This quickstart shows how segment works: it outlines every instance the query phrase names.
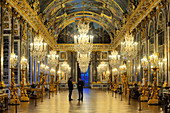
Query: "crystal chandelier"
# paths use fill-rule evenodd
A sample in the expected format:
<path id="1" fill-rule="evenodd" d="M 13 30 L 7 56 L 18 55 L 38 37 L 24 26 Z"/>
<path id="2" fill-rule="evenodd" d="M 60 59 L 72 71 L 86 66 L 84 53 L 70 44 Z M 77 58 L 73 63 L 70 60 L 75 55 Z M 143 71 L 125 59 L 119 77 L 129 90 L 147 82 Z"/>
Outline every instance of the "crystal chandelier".
<path id="1" fill-rule="evenodd" d="M 90 64 L 79 64 L 80 69 L 81 73 L 86 73 L 88 68 L 88 65 Z"/>
<path id="2" fill-rule="evenodd" d="M 109 63 L 112 68 L 117 67 L 120 65 L 120 55 L 118 55 L 118 53 L 115 48 L 115 28 L 117 27 L 113 26 L 114 27 L 113 31 L 114 29 L 113 34 L 114 32 L 114 48 L 112 52 L 111 51 L 111 55 L 109 55 Z M 113 22 L 114 24 L 112 25 L 116 25 L 116 23 L 115 18 L 113 18 Z M 115 11 L 114 4 L 113 6 L 113 13 Z"/>
<path id="3" fill-rule="evenodd" d="M 77 60 L 79 63 L 80 64 L 89 64 L 90 60 L 90 53 L 88 54 L 79 54 L 78 52 L 77 56 Z"/>
<path id="4" fill-rule="evenodd" d="M 50 53 L 51 54 L 47 55 L 48 62 L 50 67 L 54 67 L 58 65 L 59 61 L 59 57 L 56 53 L 58 52 L 55 51 L 50 51 Z"/>
<path id="5" fill-rule="evenodd" d="M 137 56 L 137 47 L 138 43 L 136 42 L 134 42 L 134 38 L 131 33 L 131 35 L 126 34 L 125 37 L 125 42 L 121 42 L 121 51 L 124 57 L 126 57 L 128 60 L 133 59 Z"/>
<path id="6" fill-rule="evenodd" d="M 55 69 L 53 68 L 50 69 L 50 74 L 53 75 L 55 75 Z"/>
<path id="7" fill-rule="evenodd" d="M 45 65 L 42 63 L 41 62 L 40 68 L 40 72 L 42 72 L 42 74 L 45 70 Z"/>
<path id="8" fill-rule="evenodd" d="M 21 69 L 25 69 L 27 65 L 27 60 L 23 55 L 21 58 L 21 63 L 20 61 L 21 67 Z"/>
<path id="9" fill-rule="evenodd" d="M 148 65 L 148 60 L 146 56 L 144 56 L 141 60 L 141 64 L 144 69 L 147 69 Z"/>
<path id="10" fill-rule="evenodd" d="M 120 64 L 120 55 L 117 54 L 119 53 L 115 50 L 114 49 L 111 53 L 111 55 L 109 55 L 109 60 L 110 62 L 109 63 L 112 68 L 114 67 L 118 67 Z"/>
<path id="11" fill-rule="evenodd" d="M 85 54 L 86 53 L 92 52 L 93 46 L 93 37 L 94 36 L 85 34 L 81 34 L 76 36 L 75 34 L 74 39 L 74 47 L 77 52 Z"/>
<path id="12" fill-rule="evenodd" d="M 45 74 L 49 74 L 49 66 L 47 64 L 45 67 Z"/>
<path id="13" fill-rule="evenodd" d="M 18 62 L 18 57 L 15 53 L 11 53 L 10 58 L 10 63 L 12 68 L 16 67 Z"/>
<path id="14" fill-rule="evenodd" d="M 61 64 L 61 70 L 65 73 L 68 71 L 69 67 L 68 63 L 65 61 Z"/>
<path id="15" fill-rule="evenodd" d="M 125 64 L 124 64 L 120 66 L 119 67 L 120 72 L 125 73 L 127 69 Z"/>
<path id="16" fill-rule="evenodd" d="M 158 53 L 154 53 L 150 56 L 149 60 L 150 58 L 151 68 L 157 68 L 158 66 L 159 58 L 158 57 Z"/>
<path id="17" fill-rule="evenodd" d="M 113 68 L 112 71 L 113 76 L 114 75 L 118 75 L 119 72 L 118 72 L 117 68 Z"/>
<path id="18" fill-rule="evenodd" d="M 83 52 L 83 54 L 86 53 L 92 52 L 93 46 L 93 37 L 92 35 L 88 35 L 89 29 L 89 23 L 86 24 L 84 20 L 84 2 L 85 4 L 84 0 L 83 1 L 83 16 L 82 20 L 79 21 L 78 25 L 77 29 L 78 28 L 79 35 L 75 35 L 74 38 L 74 47 L 76 51 L 82 54 Z"/>
<path id="19" fill-rule="evenodd" d="M 79 34 L 85 35 L 88 34 L 89 30 L 89 23 L 85 24 L 84 20 L 83 19 L 81 23 L 81 20 L 78 25 L 78 30 Z"/>
<path id="20" fill-rule="evenodd" d="M 90 53 L 88 54 L 80 54 L 78 51 L 77 58 L 78 63 L 79 61 L 79 66 L 82 73 L 86 73 L 89 65 L 90 59 Z"/>
<path id="21" fill-rule="evenodd" d="M 35 59 L 36 61 L 40 61 L 44 59 L 46 55 L 47 51 L 46 53 L 46 48 L 47 44 L 43 42 L 43 39 L 40 34 L 39 37 L 37 35 L 34 39 L 34 42 L 30 44 L 30 48 L 31 54 Z"/>
<path id="22" fill-rule="evenodd" d="M 107 62 L 102 61 L 99 65 L 98 64 L 97 70 L 99 73 L 100 74 L 101 74 L 106 71 L 107 71 L 107 65 L 108 67 Z"/>

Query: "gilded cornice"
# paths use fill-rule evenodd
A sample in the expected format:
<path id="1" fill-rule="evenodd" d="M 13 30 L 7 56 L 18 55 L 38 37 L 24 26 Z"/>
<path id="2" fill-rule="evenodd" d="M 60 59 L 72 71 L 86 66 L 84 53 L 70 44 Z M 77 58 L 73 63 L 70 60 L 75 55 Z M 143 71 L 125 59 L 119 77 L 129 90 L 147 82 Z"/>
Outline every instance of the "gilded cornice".
<path id="1" fill-rule="evenodd" d="M 113 46 L 110 44 L 94 44 L 93 46 L 93 50 L 91 51 L 112 51 L 113 50 Z M 55 46 L 55 50 L 58 51 L 75 51 L 74 48 L 74 44 L 58 44 Z"/>

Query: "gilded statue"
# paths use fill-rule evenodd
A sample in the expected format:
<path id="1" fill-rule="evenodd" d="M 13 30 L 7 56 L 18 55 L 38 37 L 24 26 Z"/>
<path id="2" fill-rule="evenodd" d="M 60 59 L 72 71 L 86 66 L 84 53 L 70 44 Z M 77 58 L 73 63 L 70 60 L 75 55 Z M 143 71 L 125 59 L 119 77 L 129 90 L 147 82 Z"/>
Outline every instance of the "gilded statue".
<path id="1" fill-rule="evenodd" d="M 34 11 L 38 13 L 40 10 L 40 5 L 39 0 L 35 0 L 33 4 Z"/>

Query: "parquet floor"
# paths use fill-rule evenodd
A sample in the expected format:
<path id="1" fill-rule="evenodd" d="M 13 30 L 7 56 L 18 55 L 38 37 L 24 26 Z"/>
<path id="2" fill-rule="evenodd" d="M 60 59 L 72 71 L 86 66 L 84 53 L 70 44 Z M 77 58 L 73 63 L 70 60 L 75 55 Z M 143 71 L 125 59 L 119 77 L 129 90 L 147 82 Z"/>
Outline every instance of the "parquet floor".
<path id="1" fill-rule="evenodd" d="M 68 91 L 61 91 L 56 95 L 52 96 L 52 94 L 50 100 L 47 92 L 47 94 L 44 98 L 44 100 L 42 103 L 40 98 L 37 101 L 37 106 L 35 106 L 35 100 L 33 99 L 30 100 L 30 102 L 22 102 L 21 105 L 18 106 L 18 113 L 163 113 L 161 106 L 154 106 L 148 105 L 146 102 L 142 103 L 142 111 L 138 111 L 138 101 L 136 100 L 131 99 L 131 105 L 128 105 L 128 101 L 127 99 L 123 97 L 123 101 L 121 101 L 121 96 L 117 94 L 117 98 L 113 97 L 112 98 L 112 94 L 107 92 L 107 91 L 98 90 L 94 90 L 90 89 L 86 88 L 88 89 L 84 89 L 84 101 L 82 102 L 77 101 L 78 96 L 77 89 L 73 90 L 73 96 L 72 96 L 74 100 L 71 102 L 68 101 Z M 9 106 L 9 110 L 2 113 L 15 113 L 15 106 Z"/>

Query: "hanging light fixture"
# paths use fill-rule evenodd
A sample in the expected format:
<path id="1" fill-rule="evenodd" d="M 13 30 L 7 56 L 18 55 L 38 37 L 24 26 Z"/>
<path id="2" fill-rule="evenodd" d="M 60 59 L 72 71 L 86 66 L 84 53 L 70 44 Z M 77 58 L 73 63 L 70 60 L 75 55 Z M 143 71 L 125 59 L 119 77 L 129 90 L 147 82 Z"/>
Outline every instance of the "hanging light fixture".
<path id="1" fill-rule="evenodd" d="M 123 56 L 127 58 L 127 60 L 134 59 L 137 55 L 137 51 L 138 53 L 137 47 L 138 43 L 136 42 L 134 42 L 134 37 L 133 37 L 131 33 L 131 35 L 127 34 L 125 36 L 125 42 L 121 42 L 121 52 Z"/>
<path id="2" fill-rule="evenodd" d="M 126 60 L 131 60 L 135 58 L 137 55 L 137 51 L 138 53 L 137 48 L 138 43 L 136 42 L 134 42 L 134 37 L 133 37 L 131 33 L 130 35 L 130 28 L 128 23 L 128 30 L 126 35 L 125 36 L 125 41 L 123 42 L 121 42 L 121 52 L 124 57 L 128 59 Z M 128 1 L 128 19 L 130 19 L 129 8 L 129 0 Z"/>
<path id="3" fill-rule="evenodd" d="M 98 70 L 101 75 L 103 72 L 107 71 L 107 66 L 108 66 L 107 62 L 104 61 L 104 58 L 103 61 L 98 65 L 97 70 L 97 72 Z"/>
<path id="4" fill-rule="evenodd" d="M 141 64 L 144 69 L 147 69 L 148 67 L 148 60 L 146 56 L 144 56 L 141 60 Z"/>
<path id="5" fill-rule="evenodd" d="M 114 75 L 118 75 L 119 72 L 118 72 L 117 68 L 113 68 L 112 71 L 113 76 Z"/>
<path id="6" fill-rule="evenodd" d="M 109 61 L 111 67 L 118 67 L 120 64 L 120 55 L 117 54 L 119 53 L 115 50 L 114 49 L 111 53 L 111 55 L 109 55 L 109 59 L 110 63 Z"/>
<path id="7" fill-rule="evenodd" d="M 89 29 L 89 23 L 86 23 L 84 19 L 84 2 L 85 4 L 84 0 L 83 1 L 83 16 L 82 20 L 79 21 L 78 25 L 77 29 L 78 28 L 79 35 L 75 35 L 74 38 L 74 48 L 77 53 L 77 60 L 79 64 L 80 70 L 82 73 L 86 73 L 89 65 L 90 59 L 90 55 L 92 51 L 93 47 L 93 37 L 92 35 L 88 35 Z"/>
<path id="8" fill-rule="evenodd" d="M 51 54 L 47 55 L 48 62 L 50 67 L 54 67 L 58 65 L 59 61 L 59 57 L 56 53 L 58 52 L 55 51 L 50 51 L 50 53 Z"/>
<path id="9" fill-rule="evenodd" d="M 159 63 L 158 53 L 154 53 L 148 58 L 150 59 L 151 67 L 152 68 L 158 68 L 158 63 L 159 65 L 158 61 Z"/>
<path id="10" fill-rule="evenodd" d="M 124 64 L 120 66 L 119 67 L 120 72 L 125 73 L 127 69 L 125 64 Z"/>
<path id="11" fill-rule="evenodd" d="M 92 35 L 88 35 L 89 29 L 89 23 L 86 24 L 84 18 L 84 2 L 85 4 L 84 0 L 83 1 L 83 16 L 82 20 L 79 21 L 78 25 L 77 29 L 78 28 L 79 35 L 75 35 L 74 38 L 74 49 L 81 54 L 83 54 L 87 53 L 92 52 L 93 46 L 93 37 Z"/>
<path id="12" fill-rule="evenodd" d="M 21 67 L 21 69 L 25 69 L 27 65 L 27 60 L 23 55 L 21 58 L 21 63 L 20 61 Z"/>
<path id="13" fill-rule="evenodd" d="M 83 73 L 87 72 L 88 66 L 89 66 L 90 58 L 90 53 L 88 54 L 80 54 L 78 51 L 77 57 L 77 61 L 78 61 L 81 72 Z"/>
<path id="14" fill-rule="evenodd" d="M 44 59 L 46 55 L 47 52 L 46 49 L 47 44 L 43 42 L 43 39 L 39 33 L 39 36 L 37 36 L 34 38 L 34 42 L 30 44 L 30 48 L 31 54 L 35 59 L 35 60 L 39 62 L 40 61 Z"/>
<path id="15" fill-rule="evenodd" d="M 68 63 L 65 61 L 61 64 L 61 70 L 65 73 L 68 71 L 69 67 Z"/>
<path id="16" fill-rule="evenodd" d="M 50 74 L 53 75 L 55 75 L 55 69 L 53 68 L 50 69 Z"/>
<path id="17" fill-rule="evenodd" d="M 10 63 L 12 68 L 16 67 L 18 62 L 18 57 L 15 53 L 11 53 L 10 58 Z"/>
<path id="18" fill-rule="evenodd" d="M 118 55 L 118 53 L 115 48 L 115 26 L 116 22 L 115 24 L 115 18 L 113 18 L 114 23 L 113 21 L 114 25 L 113 28 L 114 26 L 114 32 L 113 30 L 114 34 L 114 48 L 112 52 L 111 51 L 111 55 L 109 55 L 109 63 L 112 68 L 117 67 L 120 65 L 120 55 Z M 113 12 L 115 11 L 114 7 L 114 3 L 113 6 Z M 114 13 L 114 14 L 115 14 L 116 13 Z"/>

